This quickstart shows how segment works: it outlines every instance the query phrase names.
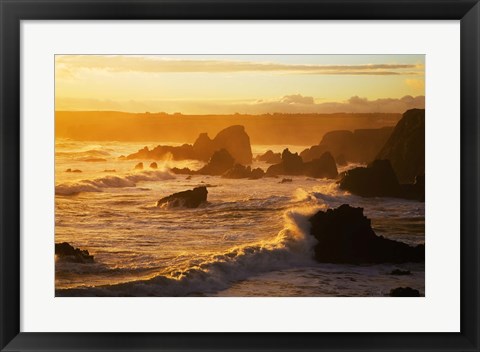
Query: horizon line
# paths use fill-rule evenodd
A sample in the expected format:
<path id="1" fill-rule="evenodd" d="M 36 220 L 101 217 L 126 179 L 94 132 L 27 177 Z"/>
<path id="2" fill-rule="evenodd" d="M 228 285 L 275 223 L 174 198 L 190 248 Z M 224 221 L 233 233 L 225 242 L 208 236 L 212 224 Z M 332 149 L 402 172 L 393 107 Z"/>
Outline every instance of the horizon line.
<path id="1" fill-rule="evenodd" d="M 299 112 L 295 113 L 285 112 L 274 112 L 258 114 L 246 113 L 236 113 L 220 114 L 216 113 L 208 114 L 197 114 L 177 112 L 172 113 L 162 112 L 161 111 L 155 112 L 146 111 L 142 112 L 138 112 L 115 110 L 55 110 L 54 113 L 116 113 L 131 114 L 154 115 L 182 116 L 251 116 L 294 115 L 330 115 L 341 114 L 356 115 L 379 114 L 385 115 L 394 114 L 403 114 L 407 111 L 412 110 L 425 110 L 425 108 L 411 108 L 413 109 L 408 109 L 402 112 L 346 112 L 342 111 L 334 112 L 327 112 L 323 113 L 319 112 L 309 112 L 305 113 Z"/>

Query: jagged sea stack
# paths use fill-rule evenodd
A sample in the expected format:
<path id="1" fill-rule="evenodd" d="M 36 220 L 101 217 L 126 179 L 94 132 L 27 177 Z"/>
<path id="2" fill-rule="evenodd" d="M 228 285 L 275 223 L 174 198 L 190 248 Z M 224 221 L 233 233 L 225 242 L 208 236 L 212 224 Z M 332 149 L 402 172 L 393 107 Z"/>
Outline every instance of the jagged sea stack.
<path id="1" fill-rule="evenodd" d="M 390 263 L 421 262 L 425 261 L 425 245 L 410 246 L 402 242 L 392 240 L 376 235 L 371 226 L 370 219 L 364 216 L 362 208 L 357 208 L 344 204 L 337 208 L 318 212 L 310 218 L 311 226 L 311 233 L 318 241 L 314 248 L 315 258 L 318 262 L 359 264 L 368 263 Z"/>
<path id="2" fill-rule="evenodd" d="M 390 161 L 400 183 L 414 183 L 416 177 L 421 176 L 425 174 L 425 109 L 412 109 L 405 112 L 387 141 L 375 159 L 385 159 Z"/>

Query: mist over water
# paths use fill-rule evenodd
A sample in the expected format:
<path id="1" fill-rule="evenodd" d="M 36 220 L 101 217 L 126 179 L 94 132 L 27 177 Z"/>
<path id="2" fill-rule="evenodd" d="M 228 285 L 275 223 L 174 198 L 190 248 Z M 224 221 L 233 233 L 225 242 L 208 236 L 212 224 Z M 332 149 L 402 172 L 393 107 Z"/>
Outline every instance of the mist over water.
<path id="1" fill-rule="evenodd" d="M 185 175 L 174 175 L 169 172 L 171 167 L 198 169 L 204 164 L 198 161 L 157 161 L 158 169 L 148 168 L 151 161 L 143 160 L 144 170 L 133 170 L 138 161 L 118 159 L 122 155 L 127 155 L 147 146 L 152 147 L 160 143 L 86 142 L 56 139 L 56 187 L 55 242 L 68 242 L 95 255 L 95 264 L 56 262 L 56 295 L 187 296 L 384 296 L 392 287 L 411 286 L 424 293 L 424 264 L 350 266 L 346 265 L 320 264 L 312 260 L 312 250 L 315 240 L 309 233 L 309 216 L 318 210 L 338 206 L 345 203 L 365 209 L 365 215 L 372 219 L 372 226 L 377 234 L 411 244 L 424 243 L 424 203 L 388 198 L 360 198 L 338 189 L 335 181 L 309 178 L 303 176 L 291 177 L 292 183 L 280 183 L 282 178 L 245 179 L 235 180 L 212 176 L 193 175 L 189 180 Z M 201 185 L 208 186 L 208 203 L 196 209 L 160 208 L 155 205 L 160 198 Z M 285 146 L 252 145 L 254 156 L 267 150 L 281 151 Z M 413 271 L 411 276 L 392 276 L 387 273 L 396 268 Z M 268 168 L 267 164 L 255 161 L 252 167 Z M 291 151 L 302 151 L 304 146 L 289 146 Z"/>

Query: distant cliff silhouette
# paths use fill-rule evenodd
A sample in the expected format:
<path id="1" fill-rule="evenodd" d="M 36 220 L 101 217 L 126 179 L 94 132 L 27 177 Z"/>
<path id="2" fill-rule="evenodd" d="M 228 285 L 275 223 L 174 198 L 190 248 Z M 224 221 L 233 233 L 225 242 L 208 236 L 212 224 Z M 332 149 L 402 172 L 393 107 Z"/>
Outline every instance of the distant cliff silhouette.
<path id="1" fill-rule="evenodd" d="M 300 155 L 305 162 L 318 158 L 324 153 L 328 151 L 332 154 L 335 160 L 339 160 L 338 165 L 345 161 L 365 163 L 371 162 L 375 158 L 390 136 L 393 130 L 392 126 L 375 129 L 358 129 L 353 131 L 345 130 L 337 130 L 326 133 L 319 144 L 311 147 L 302 151 Z"/>
<path id="2" fill-rule="evenodd" d="M 55 128 L 56 138 L 68 138 L 76 140 L 101 141 L 105 140 L 114 141 L 143 141 L 174 142 L 178 143 L 193 142 L 201 133 L 208 132 L 209 136 L 214 136 L 221 130 L 233 125 L 243 125 L 248 133 L 252 144 L 277 145 L 311 145 L 318 144 L 324 134 L 333 130 L 341 130 L 372 129 L 396 125 L 402 114 L 392 113 L 372 113 L 300 114 L 230 115 L 171 115 L 159 113 L 129 113 L 110 111 L 55 111 Z"/>
<path id="3" fill-rule="evenodd" d="M 425 174 L 425 109 L 413 109 L 405 112 L 403 116 L 394 129 L 390 137 L 378 154 L 376 159 L 385 159 L 390 161 L 400 183 L 413 183 L 416 177 Z"/>
<path id="4" fill-rule="evenodd" d="M 425 201 L 425 110 L 416 109 L 406 111 L 375 160 L 366 167 L 360 167 L 348 170 L 343 174 L 339 183 L 341 188 L 363 197 L 395 197 L 413 199 L 421 201 Z"/>

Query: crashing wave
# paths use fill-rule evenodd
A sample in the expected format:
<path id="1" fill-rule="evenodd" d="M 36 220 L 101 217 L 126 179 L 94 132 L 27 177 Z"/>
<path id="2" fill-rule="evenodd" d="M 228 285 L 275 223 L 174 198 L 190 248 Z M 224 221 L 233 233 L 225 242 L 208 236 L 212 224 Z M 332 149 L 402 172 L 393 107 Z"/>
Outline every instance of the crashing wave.
<path id="1" fill-rule="evenodd" d="M 83 192 L 101 192 L 106 188 L 117 188 L 136 187 L 137 182 L 148 181 L 154 181 L 165 180 L 174 178 L 174 176 L 165 171 L 145 171 L 128 175 L 122 177 L 110 175 L 93 179 L 87 179 L 74 182 L 62 183 L 55 186 L 55 194 L 65 196 L 74 195 Z"/>
<path id="2" fill-rule="evenodd" d="M 308 220 L 314 210 L 309 208 L 301 210 L 290 210 L 285 213 L 285 227 L 271 240 L 235 247 L 221 254 L 213 255 L 199 262 L 191 262 L 187 269 L 174 271 L 167 275 L 161 275 L 145 280 L 141 280 L 111 285 L 56 290 L 56 296 L 185 296 L 217 292 L 227 288 L 233 282 L 266 272 L 294 267 L 313 265 L 313 247 L 317 241 L 310 234 L 310 224 Z"/>
<path id="3" fill-rule="evenodd" d="M 88 158 L 104 157 L 112 155 L 108 152 L 108 151 L 96 149 L 90 149 L 92 150 L 82 151 L 69 152 L 63 151 L 58 151 L 54 154 L 58 157 L 66 157 L 79 158 L 79 157 Z"/>

